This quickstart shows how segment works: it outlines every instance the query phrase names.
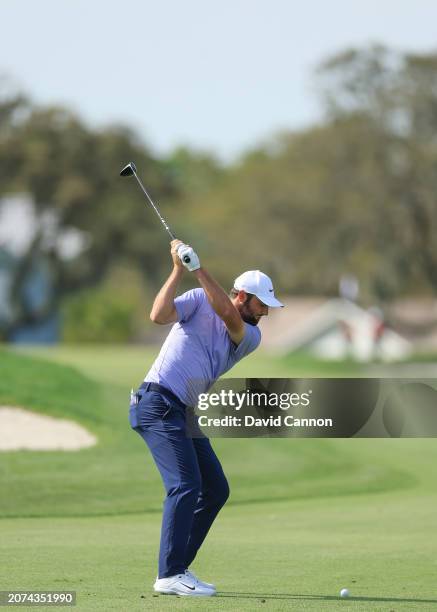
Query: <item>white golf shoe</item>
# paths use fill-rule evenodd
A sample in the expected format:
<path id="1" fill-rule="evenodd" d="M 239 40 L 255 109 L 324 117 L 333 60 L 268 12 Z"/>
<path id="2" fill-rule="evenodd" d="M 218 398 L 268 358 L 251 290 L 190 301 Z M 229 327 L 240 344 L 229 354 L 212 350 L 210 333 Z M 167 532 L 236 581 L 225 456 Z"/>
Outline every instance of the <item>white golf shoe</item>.
<path id="1" fill-rule="evenodd" d="M 198 584 L 201 586 L 205 587 L 214 591 L 215 593 L 216 589 L 216 588 L 214 584 L 205 582 L 201 580 L 192 572 L 187 569 L 186 571 L 185 569 L 185 575 L 189 576 L 192 579 Z"/>
<path id="2" fill-rule="evenodd" d="M 191 574 L 184 573 L 165 578 L 157 579 L 154 584 L 154 591 L 163 594 L 185 596 L 213 596 L 215 593 L 215 589 L 209 588 L 193 578 Z"/>

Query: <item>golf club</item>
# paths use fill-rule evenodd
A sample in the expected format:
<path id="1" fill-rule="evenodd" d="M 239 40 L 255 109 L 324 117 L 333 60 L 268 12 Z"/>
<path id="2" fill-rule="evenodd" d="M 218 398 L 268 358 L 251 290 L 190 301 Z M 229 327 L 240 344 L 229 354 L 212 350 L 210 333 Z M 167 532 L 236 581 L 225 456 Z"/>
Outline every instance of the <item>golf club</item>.
<path id="1" fill-rule="evenodd" d="M 158 216 L 165 229 L 168 233 L 173 241 L 175 237 L 173 233 L 170 229 L 167 223 L 160 213 L 159 209 L 157 207 L 152 200 L 143 184 L 141 180 L 138 176 L 136 167 L 133 162 L 129 162 L 120 172 L 120 176 L 125 177 L 134 176 L 146 197 L 148 201 L 151 205 Z M 185 263 L 190 263 L 190 258 L 187 254 L 182 258 Z"/>

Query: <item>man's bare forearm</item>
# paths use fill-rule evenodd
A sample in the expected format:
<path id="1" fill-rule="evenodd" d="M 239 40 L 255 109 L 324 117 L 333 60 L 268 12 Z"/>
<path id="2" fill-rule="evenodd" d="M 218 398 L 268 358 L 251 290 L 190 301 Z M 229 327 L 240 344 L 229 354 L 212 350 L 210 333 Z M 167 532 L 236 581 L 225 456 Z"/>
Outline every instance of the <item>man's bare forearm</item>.
<path id="1" fill-rule="evenodd" d="M 184 271 L 183 267 L 174 266 L 174 267 L 170 275 L 158 293 L 154 301 L 150 315 L 151 320 L 157 323 L 166 323 L 175 311 L 174 301 L 178 287 Z"/>
<path id="2" fill-rule="evenodd" d="M 235 308 L 229 297 L 222 287 L 215 280 L 204 268 L 200 268 L 193 273 L 199 281 L 207 296 L 209 302 L 216 313 L 219 316 L 223 319 L 229 316 L 229 313 L 236 309 Z"/>

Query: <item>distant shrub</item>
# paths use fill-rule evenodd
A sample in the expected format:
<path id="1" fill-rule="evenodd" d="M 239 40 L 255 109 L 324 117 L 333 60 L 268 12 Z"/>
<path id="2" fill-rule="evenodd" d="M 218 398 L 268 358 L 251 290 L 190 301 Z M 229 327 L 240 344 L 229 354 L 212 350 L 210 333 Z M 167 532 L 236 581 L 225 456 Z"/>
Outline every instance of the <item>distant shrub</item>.
<path id="1" fill-rule="evenodd" d="M 141 330 L 148 324 L 145 315 L 146 303 L 144 285 L 139 273 L 122 267 L 112 270 L 104 282 L 98 287 L 78 292 L 64 301 L 62 312 L 62 340 L 66 342 L 98 342 L 109 343 L 128 342 L 133 340 L 141 334 Z"/>

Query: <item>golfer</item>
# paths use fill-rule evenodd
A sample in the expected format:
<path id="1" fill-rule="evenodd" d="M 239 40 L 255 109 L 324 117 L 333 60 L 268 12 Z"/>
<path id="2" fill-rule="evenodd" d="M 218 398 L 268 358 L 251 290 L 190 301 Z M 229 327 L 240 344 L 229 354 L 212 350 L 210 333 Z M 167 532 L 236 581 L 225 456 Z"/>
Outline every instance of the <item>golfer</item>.
<path id="1" fill-rule="evenodd" d="M 192 438 L 187 435 L 185 413 L 187 407 L 196 407 L 199 393 L 205 393 L 219 377 L 237 362 L 257 348 L 262 336 L 257 326 L 261 317 L 267 315 L 269 307 L 281 307 L 281 303 L 275 298 L 271 281 L 268 276 L 259 271 L 247 271 L 236 279 L 230 297 L 200 264 L 198 256 L 191 247 L 175 239 L 170 243 L 174 269 L 156 297 L 150 315 L 151 320 L 158 324 L 174 324 L 164 343 L 158 356 L 130 404 L 130 423 L 148 445 L 162 478 L 167 493 L 164 504 L 159 557 L 158 576 L 154 584 L 154 591 L 166 594 L 194 596 L 210 596 L 215 594 L 215 586 L 198 579 L 189 569 L 215 518 L 229 496 L 229 487 L 219 461 L 206 437 Z M 177 290 L 185 267 L 196 277 L 201 286 L 176 297 Z"/>

